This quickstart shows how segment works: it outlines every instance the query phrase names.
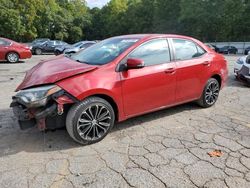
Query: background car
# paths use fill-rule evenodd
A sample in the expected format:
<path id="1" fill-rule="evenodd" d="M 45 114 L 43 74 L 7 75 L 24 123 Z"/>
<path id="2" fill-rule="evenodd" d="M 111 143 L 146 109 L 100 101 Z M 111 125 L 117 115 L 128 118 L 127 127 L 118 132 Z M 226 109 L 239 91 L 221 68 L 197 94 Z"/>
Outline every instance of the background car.
<path id="1" fill-rule="evenodd" d="M 31 46 L 32 46 L 39 43 L 43 43 L 48 41 L 51 39 L 45 38 L 39 38 L 35 39 L 33 42 L 32 40 Z"/>
<path id="2" fill-rule="evenodd" d="M 70 48 L 65 49 L 64 52 L 66 54 L 70 54 L 75 53 L 79 51 L 87 48 L 97 43 L 94 41 L 83 41 L 78 43 L 77 43 Z"/>
<path id="3" fill-rule="evenodd" d="M 84 145 L 101 141 L 109 132 L 116 121 L 122 121 L 132 117 L 180 104 L 193 101 L 197 101 L 199 105 L 206 108 L 214 105 L 218 98 L 220 89 L 224 87 L 228 75 L 227 64 L 225 58 L 212 50 L 198 40 L 188 37 L 176 35 L 146 34 L 113 37 L 102 41 L 88 48 L 70 56 L 59 56 L 50 60 L 44 61 L 27 72 L 23 81 L 15 91 L 19 91 L 12 99 L 11 107 L 18 118 L 20 127 L 25 128 L 37 125 L 41 130 L 58 128 L 66 125 L 67 130 L 72 139 Z"/>
<path id="4" fill-rule="evenodd" d="M 234 74 L 236 77 L 238 79 L 250 85 L 250 51 L 249 53 L 248 51 L 249 55 L 241 57 L 235 62 L 234 67 Z"/>
<path id="5" fill-rule="evenodd" d="M 237 54 L 238 50 L 236 47 L 232 46 L 225 46 L 221 48 L 220 47 L 218 52 L 220 53 L 227 54 Z"/>
<path id="6" fill-rule="evenodd" d="M 65 45 L 55 48 L 55 55 L 59 55 L 63 53 L 68 53 L 68 54 L 72 53 L 76 53 L 77 52 L 81 49 L 84 49 L 96 43 L 97 42 L 91 41 L 82 41 L 78 42 L 72 45 Z"/>
<path id="7" fill-rule="evenodd" d="M 65 45 L 67 45 L 67 43 L 62 41 L 56 40 L 48 40 L 50 41 L 41 42 L 43 43 L 38 43 L 31 47 L 33 48 L 31 49 L 33 54 L 40 55 L 44 53 L 54 53 L 55 48 L 58 47 Z"/>
<path id="8" fill-rule="evenodd" d="M 4 38 L 0 38 L 0 60 L 6 60 L 11 63 L 15 63 L 19 62 L 19 59 L 24 59 L 31 58 L 32 54 L 29 47 L 26 45 L 18 43 L 9 39 Z"/>
<path id="9" fill-rule="evenodd" d="M 244 55 L 248 55 L 248 54 L 250 51 L 250 46 L 246 48 L 245 47 L 244 54 Z"/>

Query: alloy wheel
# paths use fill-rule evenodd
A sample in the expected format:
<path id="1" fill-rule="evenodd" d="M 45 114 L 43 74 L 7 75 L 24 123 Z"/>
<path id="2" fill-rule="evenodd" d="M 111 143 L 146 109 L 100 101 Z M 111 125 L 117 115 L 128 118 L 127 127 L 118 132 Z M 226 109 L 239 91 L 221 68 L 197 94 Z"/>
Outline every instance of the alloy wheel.
<path id="1" fill-rule="evenodd" d="M 77 126 L 77 131 L 80 136 L 85 140 L 92 141 L 94 141 L 102 137 L 108 130 L 112 123 L 111 115 L 110 112 L 106 106 L 99 104 L 89 106 L 86 110 L 84 110 L 78 119 Z"/>
<path id="2" fill-rule="evenodd" d="M 41 55 L 42 54 L 42 50 L 38 48 L 38 49 L 35 50 L 36 55 Z"/>
<path id="3" fill-rule="evenodd" d="M 19 59 L 18 54 L 14 53 L 10 53 L 7 55 L 7 59 L 10 63 L 14 63 L 18 62 Z"/>
<path id="4" fill-rule="evenodd" d="M 205 97 L 206 103 L 210 105 L 214 104 L 217 100 L 219 93 L 220 88 L 218 82 L 211 82 L 207 87 L 205 93 Z"/>

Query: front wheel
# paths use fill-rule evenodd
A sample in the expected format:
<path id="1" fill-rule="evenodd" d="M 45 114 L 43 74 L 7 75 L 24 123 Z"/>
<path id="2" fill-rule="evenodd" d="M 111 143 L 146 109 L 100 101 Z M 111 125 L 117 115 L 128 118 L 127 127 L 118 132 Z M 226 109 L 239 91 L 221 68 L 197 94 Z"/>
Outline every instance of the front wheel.
<path id="1" fill-rule="evenodd" d="M 101 140 L 107 135 L 114 125 L 115 117 L 114 111 L 111 105 L 105 100 L 101 98 L 97 97 L 90 97 L 81 102 L 78 103 L 71 107 L 68 113 L 66 120 L 66 128 L 70 136 L 77 142 L 84 145 L 92 144 Z"/>
<path id="2" fill-rule="evenodd" d="M 216 102 L 218 98 L 220 90 L 220 85 L 218 81 L 214 78 L 210 78 L 207 82 L 207 83 L 204 89 L 201 97 L 198 101 L 198 104 L 202 107 L 207 108 L 213 106 Z"/>
<path id="3" fill-rule="evenodd" d="M 9 52 L 6 56 L 6 60 L 11 63 L 15 63 L 19 62 L 19 55 L 17 53 L 13 52 Z"/>

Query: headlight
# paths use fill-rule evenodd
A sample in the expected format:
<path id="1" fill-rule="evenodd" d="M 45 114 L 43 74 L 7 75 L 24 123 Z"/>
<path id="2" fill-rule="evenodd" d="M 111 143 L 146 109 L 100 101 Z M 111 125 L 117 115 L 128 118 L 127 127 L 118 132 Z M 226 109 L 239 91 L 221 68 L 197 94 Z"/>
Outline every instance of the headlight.
<path id="1" fill-rule="evenodd" d="M 249 64 L 250 64 L 250 56 L 249 54 L 246 58 L 246 63 Z"/>
<path id="2" fill-rule="evenodd" d="M 235 62 L 238 64 L 243 64 L 244 62 L 240 59 L 239 59 Z"/>
<path id="3" fill-rule="evenodd" d="M 61 88 L 55 85 L 49 85 L 47 86 L 43 86 L 35 88 L 30 89 L 22 90 L 17 93 L 15 97 L 20 99 L 29 106 L 35 107 L 42 106 L 46 105 L 47 101 L 47 97 L 61 90 Z"/>

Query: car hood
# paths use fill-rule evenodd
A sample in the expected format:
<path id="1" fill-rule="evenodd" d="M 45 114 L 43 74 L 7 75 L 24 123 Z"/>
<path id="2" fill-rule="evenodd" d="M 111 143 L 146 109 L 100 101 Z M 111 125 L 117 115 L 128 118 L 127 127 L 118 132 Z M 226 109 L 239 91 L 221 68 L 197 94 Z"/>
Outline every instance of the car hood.
<path id="1" fill-rule="evenodd" d="M 54 83 L 60 80 L 79 74 L 93 70 L 97 68 L 97 66 L 88 65 L 86 64 L 77 62 L 61 55 L 55 58 L 45 61 L 43 61 L 38 64 L 28 71 L 27 70 L 26 75 L 22 83 L 17 87 L 16 91 L 17 91 L 31 87 L 41 85 Z"/>
<path id="2" fill-rule="evenodd" d="M 73 50 L 78 51 L 81 49 L 78 47 L 73 47 L 65 49 L 68 51 L 72 50 L 75 51 Z"/>

